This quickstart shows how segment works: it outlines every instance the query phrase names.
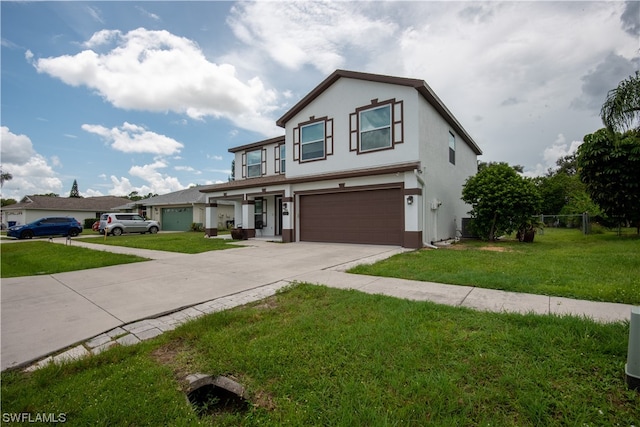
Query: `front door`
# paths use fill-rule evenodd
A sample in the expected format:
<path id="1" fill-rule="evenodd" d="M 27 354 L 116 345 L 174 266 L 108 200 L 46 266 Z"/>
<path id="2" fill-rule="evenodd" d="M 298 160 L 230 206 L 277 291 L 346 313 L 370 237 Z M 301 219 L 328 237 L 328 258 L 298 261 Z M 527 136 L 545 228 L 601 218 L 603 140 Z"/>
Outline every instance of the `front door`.
<path id="1" fill-rule="evenodd" d="M 276 224 L 275 235 L 282 235 L 282 197 L 280 196 L 276 196 L 275 198 L 276 212 Z"/>

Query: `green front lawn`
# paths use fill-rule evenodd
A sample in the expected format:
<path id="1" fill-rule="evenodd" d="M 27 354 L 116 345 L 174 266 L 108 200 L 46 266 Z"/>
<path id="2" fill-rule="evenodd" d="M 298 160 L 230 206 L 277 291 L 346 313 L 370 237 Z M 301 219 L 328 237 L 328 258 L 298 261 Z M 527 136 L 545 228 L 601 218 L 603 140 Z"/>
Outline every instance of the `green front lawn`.
<path id="1" fill-rule="evenodd" d="M 471 310 L 309 285 L 299 285 L 262 301 L 200 318 L 164 335 L 135 346 L 113 348 L 97 356 L 62 366 L 52 366 L 32 373 L 12 372 L 2 373 L 2 413 L 64 413 L 69 425 L 152 425 L 279 426 L 456 426 L 628 426 L 640 424 L 640 393 L 627 390 L 624 379 L 628 331 L 627 323 L 601 324 L 580 318 L 479 312 Z M 245 386 L 250 407 L 246 412 L 231 413 L 216 411 L 199 418 L 185 401 L 183 377 L 195 372 L 231 376 Z"/>
<path id="2" fill-rule="evenodd" d="M 77 246 L 52 243 L 43 240 L 17 243 L 5 243 L 0 246 L 1 253 L 0 266 L 0 277 L 4 278 L 25 276 L 50 274 L 96 268 L 136 262 L 147 261 L 148 259 L 132 255 L 118 254 L 92 250 Z"/>
<path id="3" fill-rule="evenodd" d="M 192 254 L 237 247 L 229 240 L 213 238 L 204 238 L 204 233 L 200 232 L 177 232 L 173 233 L 145 234 L 127 234 L 119 236 L 103 236 L 81 239 L 84 241 L 91 243 L 138 248 Z"/>
<path id="4" fill-rule="evenodd" d="M 472 286 L 518 292 L 558 296 L 589 300 L 636 304 L 640 304 L 640 236 L 633 234 L 618 236 L 616 232 L 608 232 L 583 236 L 578 229 L 551 229 L 535 237 L 534 243 L 521 243 L 512 239 L 493 243 L 477 241 L 465 241 L 447 248 L 434 250 L 428 249 L 401 254 L 374 264 L 355 267 L 349 272 L 353 273 Z"/>

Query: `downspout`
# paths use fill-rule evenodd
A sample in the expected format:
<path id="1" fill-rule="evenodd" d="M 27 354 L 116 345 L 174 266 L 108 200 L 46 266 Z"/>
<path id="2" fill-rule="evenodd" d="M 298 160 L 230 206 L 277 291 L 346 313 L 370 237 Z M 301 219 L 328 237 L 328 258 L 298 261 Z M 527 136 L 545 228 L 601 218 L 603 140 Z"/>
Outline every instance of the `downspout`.
<path id="1" fill-rule="evenodd" d="M 423 213 L 420 220 L 421 222 L 423 233 L 423 246 L 433 249 L 438 249 L 437 247 L 431 244 L 424 241 L 424 237 L 426 221 L 426 215 L 424 214 L 426 211 L 425 206 L 425 202 L 424 191 L 425 183 L 420 174 L 422 174 L 422 169 L 414 169 L 414 174 L 423 191 L 422 190 L 423 195 L 422 199 L 423 209 Z"/>

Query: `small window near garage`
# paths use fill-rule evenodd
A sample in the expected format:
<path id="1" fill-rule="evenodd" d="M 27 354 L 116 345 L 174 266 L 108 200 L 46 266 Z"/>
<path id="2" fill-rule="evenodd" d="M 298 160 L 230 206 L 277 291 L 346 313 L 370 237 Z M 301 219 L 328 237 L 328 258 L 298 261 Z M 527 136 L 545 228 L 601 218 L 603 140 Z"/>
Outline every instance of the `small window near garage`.
<path id="1" fill-rule="evenodd" d="M 450 163 L 455 165 L 455 137 L 453 133 L 449 131 L 449 161 Z"/>
<path id="2" fill-rule="evenodd" d="M 294 130 L 294 151 L 293 158 L 295 161 L 304 162 L 326 159 L 327 156 L 333 154 L 333 120 L 326 117 L 318 119 L 311 117 L 310 121 L 299 124 Z"/>
<path id="3" fill-rule="evenodd" d="M 247 153 L 247 165 L 246 163 L 247 172 L 246 174 L 248 178 L 256 177 L 260 177 L 262 174 L 262 150 L 256 150 Z"/>
<path id="4" fill-rule="evenodd" d="M 356 151 L 360 154 L 370 152 L 389 149 L 393 149 L 395 145 L 403 143 L 403 101 L 397 101 L 393 99 L 380 102 L 375 98 L 370 105 L 357 108 L 355 112 L 350 114 L 350 151 Z"/>

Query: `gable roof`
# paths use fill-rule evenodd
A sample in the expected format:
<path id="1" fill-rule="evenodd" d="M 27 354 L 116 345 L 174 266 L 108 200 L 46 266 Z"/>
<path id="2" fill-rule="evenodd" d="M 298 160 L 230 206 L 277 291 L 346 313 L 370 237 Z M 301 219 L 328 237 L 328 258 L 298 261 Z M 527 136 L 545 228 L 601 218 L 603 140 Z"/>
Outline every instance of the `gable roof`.
<path id="1" fill-rule="evenodd" d="M 411 87 L 417 90 L 438 112 L 473 150 L 478 155 L 482 154 L 482 151 L 473 139 L 424 80 L 383 75 L 343 70 L 338 69 L 330 75 L 322 82 L 281 117 L 276 123 L 279 127 L 284 127 L 288 121 L 308 105 L 337 81 L 341 78 L 347 78 Z"/>
<path id="2" fill-rule="evenodd" d="M 283 144 L 285 141 L 285 137 L 284 135 L 276 137 L 244 145 L 230 148 L 228 150 L 229 152 L 234 153 L 240 151 L 248 150 L 261 147 L 266 145 L 275 144 Z"/>
<path id="3" fill-rule="evenodd" d="M 180 205 L 196 203 L 206 203 L 206 199 L 204 194 L 200 192 L 201 187 L 198 186 L 162 195 L 160 195 L 138 201 L 138 203 L 146 206 L 167 205 Z"/>
<path id="4" fill-rule="evenodd" d="M 88 211 L 89 212 L 104 212 L 112 210 L 116 207 L 131 201 L 127 198 L 112 196 L 105 196 L 80 198 L 58 197 L 34 195 L 29 195 L 24 197 L 19 203 L 3 207 L 2 210 L 19 210 L 23 209 L 36 210 Z"/>

